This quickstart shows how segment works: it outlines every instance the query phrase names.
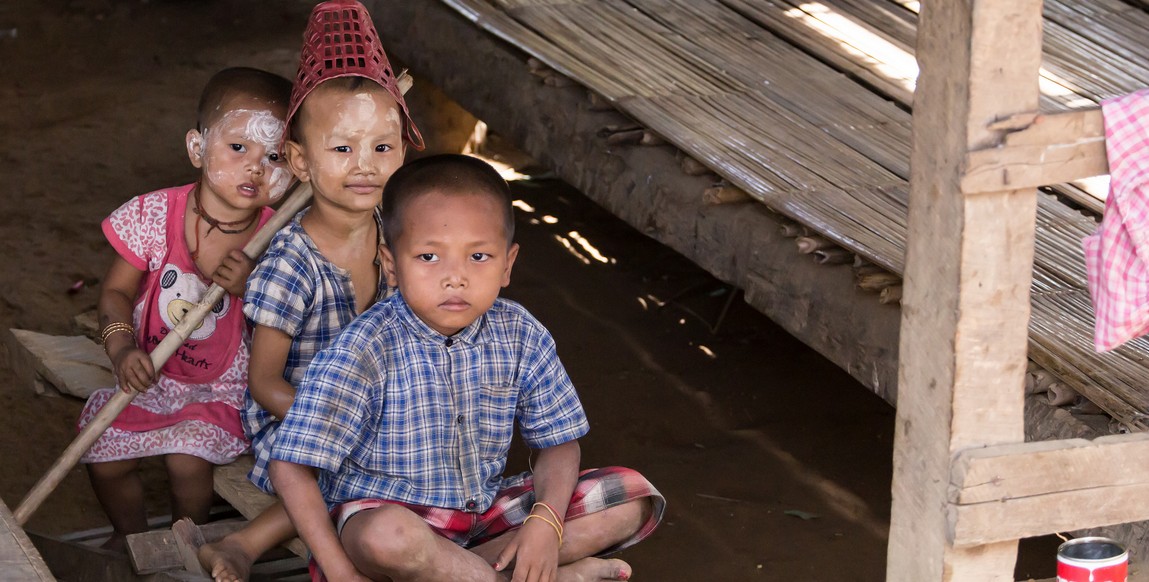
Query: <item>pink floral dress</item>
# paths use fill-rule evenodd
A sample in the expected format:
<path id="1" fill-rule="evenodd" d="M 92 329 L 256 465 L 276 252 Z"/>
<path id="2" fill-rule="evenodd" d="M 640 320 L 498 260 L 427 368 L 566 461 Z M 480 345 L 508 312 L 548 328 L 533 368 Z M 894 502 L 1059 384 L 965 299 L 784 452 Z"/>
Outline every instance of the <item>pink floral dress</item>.
<path id="1" fill-rule="evenodd" d="M 81 462 L 103 462 L 176 453 L 193 455 L 217 464 L 230 462 L 249 447 L 239 418 L 247 385 L 249 330 L 242 313 L 241 299 L 227 294 L 162 368 L 157 381 L 147 392 L 138 395 L 86 454 Z M 154 192 L 131 199 L 102 222 L 104 234 L 120 256 L 145 273 L 132 316 L 138 345 L 149 353 L 206 292 L 212 282 L 198 272 L 184 238 L 185 211 L 193 184 Z M 100 389 L 91 395 L 78 421 L 81 427 L 88 423 L 119 388 Z M 260 227 L 272 215 L 271 209 L 263 209 L 259 221 Z"/>

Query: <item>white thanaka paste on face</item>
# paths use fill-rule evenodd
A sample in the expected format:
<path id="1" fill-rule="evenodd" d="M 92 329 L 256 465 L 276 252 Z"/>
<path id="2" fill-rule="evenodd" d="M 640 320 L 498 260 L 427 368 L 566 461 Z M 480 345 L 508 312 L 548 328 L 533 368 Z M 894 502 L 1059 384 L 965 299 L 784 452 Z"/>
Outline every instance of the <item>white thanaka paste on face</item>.
<path id="1" fill-rule="evenodd" d="M 205 178 L 211 183 L 218 184 L 226 181 L 228 175 L 227 171 L 216 167 L 214 157 L 210 154 L 213 143 L 213 138 L 217 132 L 213 131 L 211 127 L 206 127 L 201 131 L 202 141 L 201 152 L 202 172 Z"/>
<path id="2" fill-rule="evenodd" d="M 265 110 L 250 111 L 246 110 L 236 110 L 225 114 L 225 118 L 234 114 L 250 113 L 244 136 L 248 139 L 264 146 L 268 152 L 276 151 L 283 138 L 286 124 L 269 111 Z"/>
<path id="3" fill-rule="evenodd" d="M 285 167 L 274 167 L 271 172 L 268 182 L 268 191 L 270 200 L 274 202 L 283 196 L 289 185 L 293 175 L 289 169 Z"/>
<path id="4" fill-rule="evenodd" d="M 203 131 L 204 146 L 200 149 L 205 152 L 211 150 L 217 140 L 236 137 L 262 148 L 257 159 L 262 174 L 266 175 L 267 194 L 272 202 L 283 196 L 291 180 L 291 171 L 282 164 L 273 164 L 269 158 L 270 154 L 277 151 L 283 139 L 286 128 L 284 121 L 267 110 L 236 109 L 226 112 L 213 126 L 217 131 L 207 128 Z M 211 167 L 210 158 L 204 154 L 204 173 L 218 183 L 233 182 L 239 184 L 251 181 L 253 177 L 249 177 L 249 164 L 244 164 L 230 171 Z"/>
<path id="5" fill-rule="evenodd" d="M 357 170 L 370 171 L 379 171 L 373 166 L 376 162 L 373 144 L 365 143 L 368 131 L 377 129 L 377 125 L 372 124 L 372 120 L 381 119 L 389 126 L 387 130 L 397 136 L 401 136 L 401 120 L 397 103 L 384 99 L 381 103 L 377 93 L 365 91 L 353 94 L 349 99 L 340 102 L 334 113 L 338 119 L 328 134 L 324 136 L 325 146 L 329 148 L 339 142 L 339 145 L 351 144 L 356 155 L 343 158 L 339 163 L 337 169 L 340 173 L 348 174 Z M 387 109 L 385 115 L 378 115 L 381 106 Z"/>

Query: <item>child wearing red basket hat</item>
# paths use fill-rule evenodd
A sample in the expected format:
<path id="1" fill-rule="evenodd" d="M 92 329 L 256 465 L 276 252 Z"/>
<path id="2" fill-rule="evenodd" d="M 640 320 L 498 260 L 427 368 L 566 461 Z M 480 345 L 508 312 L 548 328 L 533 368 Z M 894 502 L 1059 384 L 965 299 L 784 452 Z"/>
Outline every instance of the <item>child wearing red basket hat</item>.
<path id="1" fill-rule="evenodd" d="M 409 114 L 395 74 L 381 46 L 368 11 L 355 1 L 332 1 L 318 4 L 311 13 L 288 111 L 287 160 L 298 179 L 312 184 L 314 201 L 277 234 L 248 281 L 243 312 L 254 327 L 245 424 L 256 460 L 249 479 L 264 491 L 274 493 L 266 468 L 280 422 L 296 397 L 296 388 L 313 356 L 333 340 L 352 319 L 388 294 L 381 266 L 382 224 L 379 209 L 384 185 L 403 162 L 407 145 L 422 150 L 422 139 Z M 253 562 L 264 552 L 294 537 L 296 533 L 282 505 L 276 503 L 241 530 L 199 549 L 198 559 L 217 581 L 246 580 Z"/>

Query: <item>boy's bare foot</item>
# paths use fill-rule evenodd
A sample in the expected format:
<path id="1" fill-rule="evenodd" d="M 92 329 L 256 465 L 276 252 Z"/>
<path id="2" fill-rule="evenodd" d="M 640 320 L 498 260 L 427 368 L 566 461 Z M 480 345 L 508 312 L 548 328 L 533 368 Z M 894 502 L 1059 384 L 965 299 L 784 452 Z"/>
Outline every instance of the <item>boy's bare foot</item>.
<path id="1" fill-rule="evenodd" d="M 207 569 L 215 582 L 247 582 L 254 559 L 250 557 L 241 545 L 227 537 L 219 541 L 201 546 L 198 553 L 199 562 Z"/>
<path id="2" fill-rule="evenodd" d="M 558 581 L 563 582 L 591 582 L 614 581 L 628 581 L 632 575 L 632 570 L 629 564 L 621 560 L 615 559 L 603 559 L 588 557 L 560 567 L 558 571 Z"/>

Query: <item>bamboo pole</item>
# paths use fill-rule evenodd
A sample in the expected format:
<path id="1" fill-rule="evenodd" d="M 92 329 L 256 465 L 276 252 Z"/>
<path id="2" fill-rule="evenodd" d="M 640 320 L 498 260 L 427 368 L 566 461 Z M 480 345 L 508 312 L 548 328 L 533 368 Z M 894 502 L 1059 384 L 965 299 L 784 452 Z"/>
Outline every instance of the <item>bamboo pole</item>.
<path id="1" fill-rule="evenodd" d="M 1072 404 L 1077 400 L 1078 393 L 1069 386 L 1055 382 L 1049 385 L 1047 389 L 1047 401 L 1050 406 L 1064 406 Z"/>
<path id="2" fill-rule="evenodd" d="M 137 393 L 118 391 L 79 433 L 40 480 L 36 483 L 14 511 L 17 524 L 23 526 L 48 496 L 58 485 L 84 454 L 134 398 Z M 202 299 L 149 355 L 157 373 L 202 321 L 205 316 L 224 295 L 225 289 L 214 283 Z M 287 198 L 277 211 L 244 247 L 243 252 L 252 259 L 258 258 L 266 249 L 275 233 L 308 204 L 312 194 L 311 184 L 297 183 L 289 190 Z M 413 78 L 404 71 L 396 78 L 400 92 L 405 94 L 413 85 Z"/>
<path id="3" fill-rule="evenodd" d="M 13 512 L 18 524 L 23 526 L 48 496 L 115 419 L 133 400 L 138 393 L 118 391 L 80 432 L 45 474 L 33 487 Z M 167 361 L 199 325 L 212 307 L 222 299 L 226 291 L 217 284 L 213 284 L 198 304 L 171 331 L 149 355 L 157 374 Z M 281 207 L 244 247 L 243 252 L 252 259 L 258 258 L 267 247 L 275 233 L 310 201 L 312 190 L 310 184 L 297 183 L 290 195 Z"/>
<path id="4" fill-rule="evenodd" d="M 900 303 L 903 295 L 903 285 L 891 285 L 880 290 L 879 295 L 879 303 L 884 304 L 891 304 Z"/>
<path id="5" fill-rule="evenodd" d="M 855 286 L 864 291 L 875 292 L 879 292 L 884 289 L 893 286 L 902 286 L 902 278 L 892 273 L 882 271 L 870 273 L 859 273 L 855 275 Z"/>
<path id="6" fill-rule="evenodd" d="M 665 145 L 667 142 L 659 135 L 649 130 L 644 130 L 642 138 L 639 143 L 640 145 L 649 146 L 656 146 Z"/>
<path id="7" fill-rule="evenodd" d="M 598 93 L 591 90 L 587 92 L 589 103 L 588 110 L 597 112 L 614 111 L 615 107 L 609 100 Z"/>
<path id="8" fill-rule="evenodd" d="M 692 157 L 688 155 L 683 155 L 680 161 L 681 167 L 683 172 L 690 176 L 699 176 L 711 173 L 710 168 Z"/>
<path id="9" fill-rule="evenodd" d="M 702 198 L 705 205 L 718 205 L 753 201 L 754 199 L 744 191 L 734 186 L 727 184 L 721 184 L 704 189 Z"/>
<path id="10" fill-rule="evenodd" d="M 834 243 L 820 236 L 814 235 L 808 235 L 806 236 L 800 236 L 795 239 L 798 253 L 803 254 L 810 254 L 818 250 L 834 247 Z"/>
<path id="11" fill-rule="evenodd" d="M 855 255 L 851 252 L 840 247 L 828 247 L 815 250 L 813 253 L 816 263 L 822 265 L 833 265 L 850 264 L 854 261 Z"/>
<path id="12" fill-rule="evenodd" d="M 638 128 L 609 133 L 606 140 L 608 145 L 637 145 L 642 141 L 644 134 L 644 129 Z"/>
<path id="13" fill-rule="evenodd" d="M 780 222 L 779 231 L 782 236 L 788 238 L 794 238 L 807 235 L 808 231 L 805 227 L 797 223 L 786 221 Z"/>

